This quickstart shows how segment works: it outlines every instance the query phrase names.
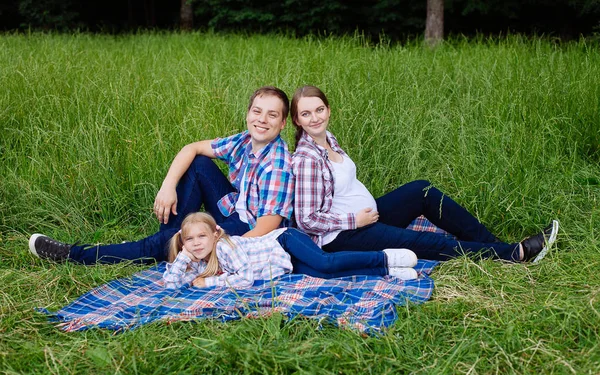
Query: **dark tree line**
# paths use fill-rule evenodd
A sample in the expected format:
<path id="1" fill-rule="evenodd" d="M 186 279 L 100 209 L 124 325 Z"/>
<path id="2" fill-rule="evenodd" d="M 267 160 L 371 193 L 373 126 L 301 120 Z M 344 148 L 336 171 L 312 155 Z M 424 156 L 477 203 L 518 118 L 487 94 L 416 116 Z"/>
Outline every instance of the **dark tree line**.
<path id="1" fill-rule="evenodd" d="M 281 31 L 300 36 L 310 33 L 342 35 L 352 34 L 358 30 L 368 37 L 376 39 L 382 35 L 393 41 L 424 34 L 426 22 L 444 22 L 443 34 L 504 34 L 508 32 L 549 35 L 569 39 L 585 35 L 597 35 L 600 31 L 600 0 L 403 0 L 280 0 L 276 1 L 256 0 L 58 0 L 3 0 L 0 5 L 0 29 L 5 30 L 24 30 L 29 29 L 54 30 L 76 30 L 117 33 L 141 29 L 193 29 L 223 31 L 264 32 Z M 437 16 L 432 18 L 427 17 L 428 7 L 437 11 Z"/>

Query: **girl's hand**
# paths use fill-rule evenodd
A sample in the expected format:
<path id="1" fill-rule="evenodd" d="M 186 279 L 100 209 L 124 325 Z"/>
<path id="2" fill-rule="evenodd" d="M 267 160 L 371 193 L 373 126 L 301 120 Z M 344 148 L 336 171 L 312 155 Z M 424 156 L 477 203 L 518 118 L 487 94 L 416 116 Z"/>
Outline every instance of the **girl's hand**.
<path id="1" fill-rule="evenodd" d="M 192 262 L 196 262 L 200 260 L 191 252 L 186 249 L 185 246 L 182 246 L 182 252 L 188 256 Z"/>
<path id="2" fill-rule="evenodd" d="M 356 222 L 357 228 L 372 224 L 378 221 L 379 217 L 379 213 L 371 208 L 365 208 L 357 213 L 356 216 Z"/>
<path id="3" fill-rule="evenodd" d="M 198 277 L 193 280 L 192 284 L 194 287 L 198 287 L 201 288 L 206 287 L 205 278 L 201 277 Z"/>
<path id="4" fill-rule="evenodd" d="M 155 199 L 154 206 L 153 210 L 158 219 L 160 223 L 167 224 L 171 212 L 173 215 L 177 215 L 176 209 L 177 207 L 177 196 L 176 189 L 171 187 L 162 186 L 157 195 Z"/>

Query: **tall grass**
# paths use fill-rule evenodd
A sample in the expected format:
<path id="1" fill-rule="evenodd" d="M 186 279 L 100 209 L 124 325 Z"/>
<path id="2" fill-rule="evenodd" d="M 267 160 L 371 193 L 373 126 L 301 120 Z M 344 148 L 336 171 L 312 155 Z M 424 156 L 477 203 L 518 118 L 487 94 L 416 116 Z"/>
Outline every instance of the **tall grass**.
<path id="1" fill-rule="evenodd" d="M 140 372 L 381 373 L 404 372 L 427 373 L 600 373 L 600 351 L 597 340 L 600 323 L 599 235 L 600 221 L 600 84 L 600 54 L 597 43 L 582 41 L 559 45 L 541 39 L 453 40 L 434 50 L 418 46 L 371 46 L 360 38 L 294 39 L 283 37 L 194 34 L 145 34 L 124 36 L 60 35 L 4 35 L 0 37 L 0 310 L 0 368 L 6 373 L 37 372 Z M 359 176 L 376 197 L 409 180 L 427 178 L 470 210 L 504 240 L 517 241 L 558 217 L 562 226 L 558 247 L 539 266 L 459 259 L 445 263 L 433 274 L 437 287 L 431 302 L 399 309 L 400 321 L 383 336 L 368 337 L 299 319 L 285 324 L 279 317 L 222 324 L 216 322 L 155 324 L 116 336 L 104 331 L 63 334 L 32 310 L 36 307 L 60 308 L 94 286 L 141 269 L 132 265 L 81 267 L 69 264 L 57 265 L 34 259 L 26 250 L 27 235 L 38 230 L 66 241 L 109 242 L 139 239 L 159 228 L 151 213 L 152 201 L 175 153 L 188 142 L 231 134 L 243 130 L 247 100 L 253 89 L 266 84 L 277 85 L 290 94 L 301 84 L 316 84 L 326 92 L 332 106 L 331 129 L 358 166 Z M 291 143 L 294 135 L 290 125 L 283 135 Z"/>

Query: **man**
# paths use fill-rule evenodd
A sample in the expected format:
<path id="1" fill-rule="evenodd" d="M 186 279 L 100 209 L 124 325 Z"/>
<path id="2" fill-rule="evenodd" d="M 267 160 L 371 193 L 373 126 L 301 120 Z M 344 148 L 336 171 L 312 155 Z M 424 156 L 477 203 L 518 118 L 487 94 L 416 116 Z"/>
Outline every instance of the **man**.
<path id="1" fill-rule="evenodd" d="M 57 261 L 69 260 L 84 264 L 105 263 L 115 263 L 123 260 L 158 261 L 166 260 L 166 250 L 168 241 L 179 229 L 181 223 L 187 214 L 198 211 L 202 207 L 213 216 L 219 225 L 230 235 L 261 236 L 281 226 L 284 221 L 291 218 L 293 207 L 293 176 L 291 170 L 291 158 L 285 143 L 279 135 L 285 126 L 289 108 L 288 96 L 281 90 L 271 86 L 265 86 L 255 91 L 251 97 L 246 118 L 247 131 L 229 137 L 197 142 L 185 146 L 177 155 L 172 163 L 155 200 L 154 211 L 161 225 L 158 233 L 138 241 L 112 245 L 72 245 L 59 242 L 39 234 L 32 235 L 29 242 L 30 251 L 41 258 Z M 211 159 L 221 159 L 228 165 L 229 181 Z"/>

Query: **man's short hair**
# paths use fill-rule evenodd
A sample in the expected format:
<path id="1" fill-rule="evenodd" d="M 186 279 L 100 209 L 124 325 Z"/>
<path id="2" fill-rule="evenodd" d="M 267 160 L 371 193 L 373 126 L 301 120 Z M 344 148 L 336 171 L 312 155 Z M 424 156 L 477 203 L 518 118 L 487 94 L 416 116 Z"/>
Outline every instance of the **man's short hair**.
<path id="1" fill-rule="evenodd" d="M 283 106 L 282 107 L 282 118 L 285 119 L 288 117 L 289 109 L 289 101 L 288 97 L 284 91 L 276 87 L 272 86 L 263 86 L 255 91 L 250 98 L 248 107 L 248 111 L 250 110 L 256 97 L 265 96 L 263 95 L 270 96 L 274 96 L 278 98 L 282 101 Z"/>

